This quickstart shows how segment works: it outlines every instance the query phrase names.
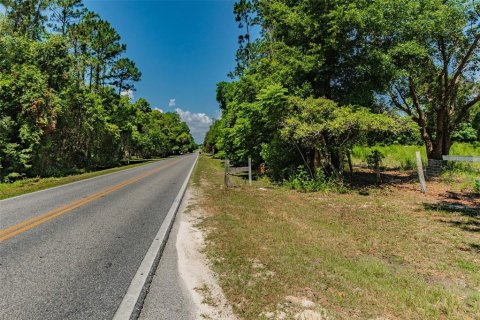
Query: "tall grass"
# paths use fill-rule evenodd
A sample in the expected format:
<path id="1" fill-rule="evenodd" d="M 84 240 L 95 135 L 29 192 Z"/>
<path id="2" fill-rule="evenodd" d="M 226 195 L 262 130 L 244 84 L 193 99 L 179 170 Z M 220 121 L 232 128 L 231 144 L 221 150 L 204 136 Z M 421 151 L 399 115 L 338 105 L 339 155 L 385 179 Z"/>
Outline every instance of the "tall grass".
<path id="1" fill-rule="evenodd" d="M 405 170 L 410 170 L 415 168 L 415 151 L 421 151 L 422 159 L 425 163 L 427 160 L 426 150 L 425 146 L 405 145 L 396 145 L 382 146 L 378 145 L 373 147 L 359 146 L 353 147 L 352 160 L 355 165 L 366 165 L 366 158 L 373 150 L 377 150 L 382 153 L 385 157 L 382 161 L 383 167 Z M 480 143 L 475 144 L 461 143 L 454 143 L 450 152 L 451 155 L 469 156 L 480 156 Z M 462 167 L 473 167 L 470 165 L 458 164 Z"/>

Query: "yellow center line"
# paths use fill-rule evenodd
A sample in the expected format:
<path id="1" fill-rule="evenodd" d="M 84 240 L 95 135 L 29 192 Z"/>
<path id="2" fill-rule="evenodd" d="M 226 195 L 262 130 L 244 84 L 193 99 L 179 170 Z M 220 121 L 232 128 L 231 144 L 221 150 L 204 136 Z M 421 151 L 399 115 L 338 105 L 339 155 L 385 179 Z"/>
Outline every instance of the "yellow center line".
<path id="1" fill-rule="evenodd" d="M 0 231 L 0 242 L 22 233 L 46 222 L 73 210 L 98 199 L 106 195 L 123 188 L 156 173 L 177 163 L 184 159 L 180 159 L 155 169 L 131 178 L 123 182 L 90 195 L 78 200 L 72 202 L 64 206 L 60 207 L 26 220 L 20 223 Z"/>

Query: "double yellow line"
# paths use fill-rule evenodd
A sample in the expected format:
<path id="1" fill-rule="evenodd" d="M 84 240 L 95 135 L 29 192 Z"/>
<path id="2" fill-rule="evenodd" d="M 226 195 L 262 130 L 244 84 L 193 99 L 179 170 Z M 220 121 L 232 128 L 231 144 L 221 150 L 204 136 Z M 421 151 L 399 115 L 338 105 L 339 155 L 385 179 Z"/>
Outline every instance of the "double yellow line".
<path id="1" fill-rule="evenodd" d="M 121 183 L 95 193 L 81 199 L 75 201 L 63 206 L 42 214 L 0 231 L 0 242 L 4 241 L 14 236 L 22 233 L 46 222 L 73 210 L 107 195 L 122 188 L 154 174 L 164 169 L 172 166 L 182 160 L 182 159 L 168 163 L 163 166 L 134 177 L 127 180 Z"/>

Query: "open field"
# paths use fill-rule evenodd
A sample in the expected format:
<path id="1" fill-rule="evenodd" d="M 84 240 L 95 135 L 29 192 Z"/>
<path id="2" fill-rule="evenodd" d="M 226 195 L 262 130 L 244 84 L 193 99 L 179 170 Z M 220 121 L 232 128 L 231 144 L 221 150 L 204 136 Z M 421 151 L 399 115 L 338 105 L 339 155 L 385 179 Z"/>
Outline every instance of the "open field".
<path id="1" fill-rule="evenodd" d="M 337 319 L 480 319 L 480 200 L 478 195 L 462 191 L 458 185 L 452 187 L 441 180 L 429 183 L 429 194 L 421 195 L 414 181 L 406 178 L 382 187 L 363 187 L 345 194 L 329 193 L 302 193 L 268 185 L 264 180 L 256 181 L 251 188 L 243 180 L 234 178 L 236 187 L 226 190 L 223 184 L 223 170 L 220 161 L 202 155 L 193 179 L 203 196 L 197 205 L 208 214 L 200 225 L 207 233 L 207 254 L 214 270 L 218 273 L 220 284 L 237 314 L 244 319 L 302 318 L 308 314 Z"/>
<path id="2" fill-rule="evenodd" d="M 66 184 L 94 177 L 119 171 L 151 163 L 153 161 L 149 161 L 116 167 L 103 170 L 89 172 L 62 177 L 30 178 L 19 180 L 12 183 L 0 183 L 0 200 L 15 196 L 49 188 Z"/>
<path id="3" fill-rule="evenodd" d="M 390 145 L 388 146 L 377 146 L 369 147 L 357 146 L 353 148 L 352 156 L 352 160 L 355 165 L 366 165 L 365 160 L 368 154 L 370 154 L 374 149 L 380 151 L 385 157 L 382 162 L 382 165 L 389 168 L 396 168 L 404 170 L 415 169 L 415 152 L 420 151 L 424 162 L 427 161 L 425 146 L 418 146 Z M 475 145 L 466 143 L 454 143 L 450 152 L 451 155 L 471 156 L 480 156 L 480 144 Z M 480 166 L 474 167 L 480 170 Z"/>

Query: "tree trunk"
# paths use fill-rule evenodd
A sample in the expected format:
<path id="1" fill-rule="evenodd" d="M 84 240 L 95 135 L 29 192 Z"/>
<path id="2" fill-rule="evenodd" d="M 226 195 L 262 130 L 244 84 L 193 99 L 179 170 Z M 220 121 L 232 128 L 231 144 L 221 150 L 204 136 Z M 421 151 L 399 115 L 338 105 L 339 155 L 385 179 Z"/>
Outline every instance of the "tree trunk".
<path id="1" fill-rule="evenodd" d="M 347 157 L 349 169 L 349 172 L 350 180 L 354 179 L 353 178 L 353 167 L 352 163 L 350 150 L 347 150 Z"/>
<path id="2" fill-rule="evenodd" d="M 344 164 L 344 155 L 345 157 L 344 150 L 344 146 L 342 145 L 341 144 L 338 148 L 338 173 L 341 180 L 343 180 Z"/>
<path id="3" fill-rule="evenodd" d="M 313 162 L 314 170 L 313 175 L 316 175 L 317 169 L 322 168 L 321 157 L 320 150 L 317 148 L 315 148 L 314 151 L 314 157 Z"/>
<path id="4" fill-rule="evenodd" d="M 441 160 L 442 158 L 443 148 L 445 136 L 446 136 L 445 127 L 446 108 L 444 106 L 440 106 L 437 114 L 436 121 L 436 134 L 432 152 L 431 155 L 432 155 L 431 159 Z"/>

